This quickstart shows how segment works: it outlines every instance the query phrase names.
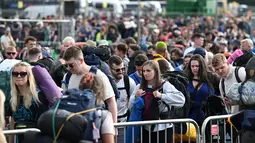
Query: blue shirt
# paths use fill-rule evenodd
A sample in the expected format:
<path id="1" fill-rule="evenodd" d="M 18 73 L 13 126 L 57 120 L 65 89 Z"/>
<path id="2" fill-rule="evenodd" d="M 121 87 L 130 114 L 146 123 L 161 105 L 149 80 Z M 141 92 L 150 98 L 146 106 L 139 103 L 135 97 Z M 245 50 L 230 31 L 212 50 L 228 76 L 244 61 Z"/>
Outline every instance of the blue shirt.
<path id="1" fill-rule="evenodd" d="M 138 76 L 137 72 L 135 72 L 129 75 L 129 77 L 133 79 L 135 81 L 136 85 L 140 84 L 140 83 L 142 79 L 140 76 Z"/>
<path id="2" fill-rule="evenodd" d="M 190 97 L 193 102 L 194 100 L 194 102 L 190 111 L 189 116 L 189 117 L 198 122 L 203 122 L 204 118 L 205 120 L 205 115 L 201 108 L 202 107 L 202 103 L 207 100 L 207 97 L 210 96 L 214 95 L 214 91 L 209 85 L 207 82 L 204 82 L 201 87 L 197 90 L 196 94 L 194 96 L 195 87 L 193 85 L 192 81 L 190 81 L 188 86 L 188 90 L 190 93 Z M 210 93 L 207 92 L 209 91 Z"/>

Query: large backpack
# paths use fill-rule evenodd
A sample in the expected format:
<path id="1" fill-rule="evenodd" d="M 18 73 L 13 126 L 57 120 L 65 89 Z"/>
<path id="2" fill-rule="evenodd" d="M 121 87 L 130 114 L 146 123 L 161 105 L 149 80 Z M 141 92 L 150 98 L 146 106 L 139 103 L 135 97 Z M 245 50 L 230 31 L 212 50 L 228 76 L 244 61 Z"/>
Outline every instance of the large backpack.
<path id="1" fill-rule="evenodd" d="M 10 84 L 11 68 L 16 64 L 22 61 L 18 60 L 13 60 L 7 59 L 3 61 L 0 65 L 0 88 L 4 93 L 6 98 L 5 103 L 5 113 L 8 113 L 9 109 L 10 101 L 11 97 L 10 93 L 11 89 Z"/>
<path id="2" fill-rule="evenodd" d="M 114 91 L 115 97 L 117 100 L 119 97 L 119 93 L 116 83 L 110 73 L 108 73 L 107 72 L 106 68 L 103 67 L 109 66 L 106 63 L 100 60 L 99 59 L 100 63 L 99 65 L 91 65 L 90 73 L 91 72 L 95 74 L 97 73 L 97 69 L 99 69 L 103 72 L 104 72 L 106 76 L 107 76 L 112 87 Z M 65 78 L 62 82 L 62 84 L 63 82 L 68 89 L 69 82 L 72 75 L 73 74 L 69 71 L 68 71 Z M 109 72 L 109 70 L 107 71 Z"/>
<path id="3" fill-rule="evenodd" d="M 11 97 L 10 93 L 11 89 L 10 84 L 10 75 L 11 77 L 10 73 L 11 75 L 10 71 L 0 71 L 0 89 L 4 92 L 6 100 L 5 101 L 4 107 L 5 109 L 5 113 L 8 113 L 9 109 L 10 101 Z"/>
<path id="4" fill-rule="evenodd" d="M 189 115 L 191 101 L 189 93 L 187 89 L 189 82 L 187 75 L 182 72 L 178 71 L 169 71 L 162 75 L 164 79 L 171 83 L 175 88 L 181 92 L 182 92 L 185 97 L 185 103 L 183 107 L 181 108 L 176 108 L 172 107 L 171 110 L 171 118 L 184 118 L 188 117 L 188 113 Z"/>
<path id="5" fill-rule="evenodd" d="M 93 133 L 93 122 L 98 130 L 99 129 L 101 128 L 101 125 L 105 119 L 108 111 L 103 109 L 102 106 L 96 106 L 96 96 L 93 91 L 87 89 L 82 91 L 83 90 L 74 89 L 70 89 L 65 92 L 63 98 L 60 100 L 58 109 L 62 109 L 75 113 L 83 111 L 88 112 L 84 114 L 81 114 L 86 117 L 87 121 L 87 127 L 85 133 L 84 140 L 94 141 L 93 138 L 92 131 Z"/>
<path id="6" fill-rule="evenodd" d="M 233 66 L 241 67 L 245 67 L 249 60 L 253 57 L 254 57 L 254 55 L 251 51 L 243 50 L 242 49 L 243 55 L 235 59 L 234 63 L 233 61 Z"/>
<path id="7" fill-rule="evenodd" d="M 62 65 L 58 65 L 52 72 L 51 75 L 53 79 L 57 85 L 57 86 L 61 87 L 63 78 L 64 78 L 64 76 L 68 71 L 67 67 L 65 66 L 67 65 L 60 64 Z"/>
<path id="8" fill-rule="evenodd" d="M 93 54 L 99 57 L 102 61 L 106 61 L 110 58 L 111 54 L 111 49 L 106 45 L 102 45 L 96 48 L 92 47 L 84 47 L 82 51 L 84 52 L 82 53 L 86 56 L 87 55 L 93 55 Z"/>
<path id="9" fill-rule="evenodd" d="M 54 81 L 48 71 L 44 68 L 38 65 L 32 68 L 32 71 L 35 78 L 36 82 L 40 89 L 45 94 L 46 98 L 48 101 L 50 106 L 54 105 L 58 99 L 59 98 L 60 98 L 62 94 L 59 88 Z"/>

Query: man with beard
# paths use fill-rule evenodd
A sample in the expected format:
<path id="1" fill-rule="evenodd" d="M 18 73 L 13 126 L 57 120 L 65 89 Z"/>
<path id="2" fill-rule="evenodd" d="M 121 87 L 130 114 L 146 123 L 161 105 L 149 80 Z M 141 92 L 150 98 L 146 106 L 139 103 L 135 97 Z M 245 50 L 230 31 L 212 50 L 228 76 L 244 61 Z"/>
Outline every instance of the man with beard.
<path id="1" fill-rule="evenodd" d="M 126 122 L 128 118 L 128 104 L 130 96 L 133 92 L 136 86 L 135 82 L 131 78 L 126 75 L 125 74 L 125 67 L 121 57 L 115 55 L 111 57 L 110 56 L 109 62 L 110 70 L 112 74 L 113 77 L 115 78 L 119 93 L 119 97 L 117 100 L 118 118 L 118 122 Z M 121 129 L 118 129 L 118 135 L 117 140 L 118 138 L 118 143 L 122 143 L 124 140 L 124 131 L 121 127 Z"/>

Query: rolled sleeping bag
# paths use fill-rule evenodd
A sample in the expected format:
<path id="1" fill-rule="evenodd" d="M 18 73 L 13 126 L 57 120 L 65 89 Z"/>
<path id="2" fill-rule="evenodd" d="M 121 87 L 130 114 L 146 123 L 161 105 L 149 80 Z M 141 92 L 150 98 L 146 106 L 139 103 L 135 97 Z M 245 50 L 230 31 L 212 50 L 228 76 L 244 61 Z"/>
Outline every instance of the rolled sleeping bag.
<path id="1" fill-rule="evenodd" d="M 46 98 L 48 101 L 50 106 L 53 106 L 56 102 L 62 95 L 62 94 L 59 88 L 54 81 L 48 71 L 44 68 L 38 65 L 32 68 L 33 74 L 37 83 L 37 84 L 42 91 L 46 97 Z"/>
<path id="2" fill-rule="evenodd" d="M 232 104 L 235 105 L 241 105 L 245 104 L 247 106 L 254 106 L 255 104 L 255 82 L 251 81 L 248 81 L 243 84 L 244 83 L 236 83 L 231 86 L 230 90 L 228 90 L 227 95 L 227 96 Z M 240 90 L 241 90 L 242 96 L 241 98 L 239 91 Z"/>
<path id="3" fill-rule="evenodd" d="M 47 135 L 40 132 L 29 131 L 24 134 L 24 138 L 23 143 L 53 143 L 54 139 L 52 136 Z M 57 143 L 72 143 L 72 142 L 67 140 L 61 139 L 57 139 Z"/>
<path id="4" fill-rule="evenodd" d="M 57 133 L 61 127 L 62 124 L 65 123 L 63 128 L 61 132 L 60 133 L 59 138 L 75 142 L 82 140 L 84 137 L 87 126 L 87 120 L 84 116 L 80 115 L 75 115 L 72 117 L 67 121 L 66 120 L 68 116 L 72 114 L 71 112 L 65 110 L 59 109 L 58 109 L 55 116 L 55 131 L 57 135 Z M 38 126 L 38 127 L 41 131 L 41 132 L 50 136 L 53 137 L 53 132 L 52 125 L 53 127 L 52 120 L 54 110 L 49 110 L 41 115 L 37 122 Z"/>

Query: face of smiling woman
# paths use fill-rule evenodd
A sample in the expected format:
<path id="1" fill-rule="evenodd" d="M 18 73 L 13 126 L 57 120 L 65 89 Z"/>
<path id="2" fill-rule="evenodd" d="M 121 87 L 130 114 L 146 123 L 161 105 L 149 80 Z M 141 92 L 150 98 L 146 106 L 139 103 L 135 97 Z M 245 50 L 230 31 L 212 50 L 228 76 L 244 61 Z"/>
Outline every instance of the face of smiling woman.
<path id="1" fill-rule="evenodd" d="M 16 66 L 12 72 L 12 74 L 15 84 L 18 86 L 22 86 L 26 84 L 27 84 L 28 80 L 27 72 L 26 67 L 22 66 L 18 66 L 17 68 Z"/>

